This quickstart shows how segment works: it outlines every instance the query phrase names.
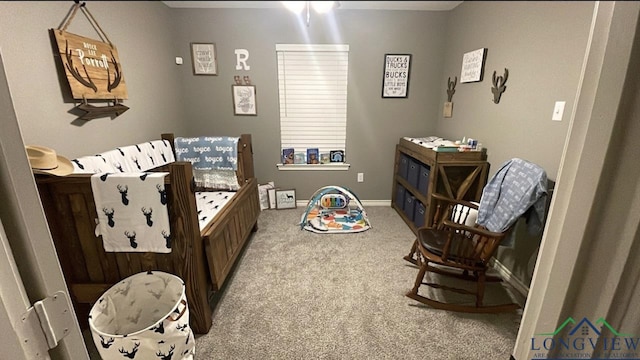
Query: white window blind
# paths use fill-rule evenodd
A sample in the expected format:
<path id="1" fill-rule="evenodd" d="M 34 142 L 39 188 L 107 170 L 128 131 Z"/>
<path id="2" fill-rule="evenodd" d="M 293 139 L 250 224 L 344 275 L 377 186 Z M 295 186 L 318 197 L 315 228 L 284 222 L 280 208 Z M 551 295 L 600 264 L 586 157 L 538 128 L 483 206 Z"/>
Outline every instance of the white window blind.
<path id="1" fill-rule="evenodd" d="M 280 115 L 281 148 L 294 148 L 296 152 L 305 152 L 309 148 L 318 148 L 320 153 L 328 153 L 333 150 L 346 150 L 347 90 L 349 45 L 310 45 L 276 44 L 278 67 Z"/>

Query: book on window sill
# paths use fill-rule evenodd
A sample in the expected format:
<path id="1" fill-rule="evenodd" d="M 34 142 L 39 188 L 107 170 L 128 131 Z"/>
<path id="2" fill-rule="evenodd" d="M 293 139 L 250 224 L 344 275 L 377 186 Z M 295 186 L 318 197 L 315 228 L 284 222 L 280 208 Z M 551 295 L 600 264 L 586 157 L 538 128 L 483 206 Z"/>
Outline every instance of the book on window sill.
<path id="1" fill-rule="evenodd" d="M 341 163 L 345 161 L 345 155 L 343 150 L 331 150 L 330 153 L 330 162 L 333 163 L 339 162 Z"/>
<path id="2" fill-rule="evenodd" d="M 284 148 L 282 151 L 282 163 L 285 164 L 293 164 L 294 162 L 294 148 Z"/>
<path id="3" fill-rule="evenodd" d="M 294 164 L 306 164 L 306 153 L 302 151 L 295 151 L 294 154 Z"/>
<path id="4" fill-rule="evenodd" d="M 307 159 L 307 164 L 320 164 L 319 152 L 319 148 L 308 148 L 307 151 L 307 156 L 306 161 Z"/>

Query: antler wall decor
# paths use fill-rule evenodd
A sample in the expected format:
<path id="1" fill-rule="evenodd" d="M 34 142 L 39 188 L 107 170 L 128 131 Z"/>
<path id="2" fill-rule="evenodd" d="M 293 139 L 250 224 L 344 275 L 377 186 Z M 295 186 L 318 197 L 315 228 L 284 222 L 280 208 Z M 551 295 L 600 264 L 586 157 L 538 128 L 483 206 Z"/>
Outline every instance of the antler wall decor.
<path id="1" fill-rule="evenodd" d="M 56 29 L 50 29 L 54 36 L 57 47 L 57 53 L 60 57 L 62 68 L 65 73 L 73 100 L 80 100 L 81 104 L 73 108 L 83 112 L 79 119 L 84 120 L 89 120 L 101 117 L 114 117 L 120 115 L 130 108 L 121 104 L 122 100 L 128 98 L 127 90 L 122 68 L 116 47 L 110 40 L 89 11 L 85 2 L 74 0 L 74 5 L 62 24 Z M 68 27 L 79 11 L 84 14 L 97 33 L 101 40 L 97 40 L 67 32 Z M 100 107 L 88 104 L 88 100 L 108 102 L 106 106 Z"/>
<path id="2" fill-rule="evenodd" d="M 508 69 L 505 68 L 504 76 L 496 76 L 496 71 L 493 72 L 492 83 L 493 81 L 493 86 L 491 90 L 494 96 L 493 102 L 498 105 L 502 94 L 506 89 L 506 84 L 509 74 Z"/>
<path id="3" fill-rule="evenodd" d="M 449 76 L 448 81 L 448 86 L 447 90 L 448 98 L 448 102 L 450 102 L 452 101 L 452 97 L 455 92 L 455 87 L 457 83 L 457 75 L 452 83 Z"/>

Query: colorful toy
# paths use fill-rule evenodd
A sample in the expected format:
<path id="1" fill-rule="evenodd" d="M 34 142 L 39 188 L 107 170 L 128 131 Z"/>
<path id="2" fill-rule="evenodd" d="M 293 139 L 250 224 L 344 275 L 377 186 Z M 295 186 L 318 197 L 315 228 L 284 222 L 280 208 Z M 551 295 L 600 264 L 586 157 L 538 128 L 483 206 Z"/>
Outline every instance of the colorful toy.
<path id="1" fill-rule="evenodd" d="M 361 203 L 355 194 L 347 188 L 336 186 L 326 186 L 316 191 L 310 199 L 302 216 L 300 224 L 301 228 L 310 231 L 318 233 L 357 232 L 365 231 L 371 228 L 370 224 L 365 211 Z"/>

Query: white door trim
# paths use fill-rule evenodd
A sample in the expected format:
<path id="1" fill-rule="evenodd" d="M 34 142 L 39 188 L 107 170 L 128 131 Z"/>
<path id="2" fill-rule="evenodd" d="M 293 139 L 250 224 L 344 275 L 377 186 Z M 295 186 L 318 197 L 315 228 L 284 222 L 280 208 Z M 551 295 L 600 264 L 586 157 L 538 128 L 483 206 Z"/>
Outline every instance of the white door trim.
<path id="1" fill-rule="evenodd" d="M 0 49 L 0 120 L 0 183 L 0 218 L 3 224 L 6 238 L 15 259 L 19 259 L 15 266 L 21 277 L 29 305 L 62 290 L 69 297 L 66 285 L 40 200 L 34 178 L 30 168 L 10 92 Z M 90 359 L 74 312 L 72 312 L 74 326 L 56 348 L 48 352 L 53 359 Z M 3 299 L 3 310 L 6 306 L 9 311 L 3 311 L 0 316 L 8 317 L 19 304 L 7 303 L 8 299 Z M 2 277 L 0 287 L 8 286 L 9 280 Z M 0 343 L 4 345 L 5 337 L 0 335 Z M 11 348 L 3 345 L 3 349 Z"/>
<path id="2" fill-rule="evenodd" d="M 3 355 L 8 358 L 17 360 L 28 359 L 27 355 L 22 348 L 22 343 L 14 325 L 19 321 L 20 317 L 27 309 L 30 305 L 10 247 L 0 218 L 0 323 L 5 324 L 10 324 L 10 327 L 3 327 L 5 330 L 0 338 L 0 346 L 3 350 Z"/>

